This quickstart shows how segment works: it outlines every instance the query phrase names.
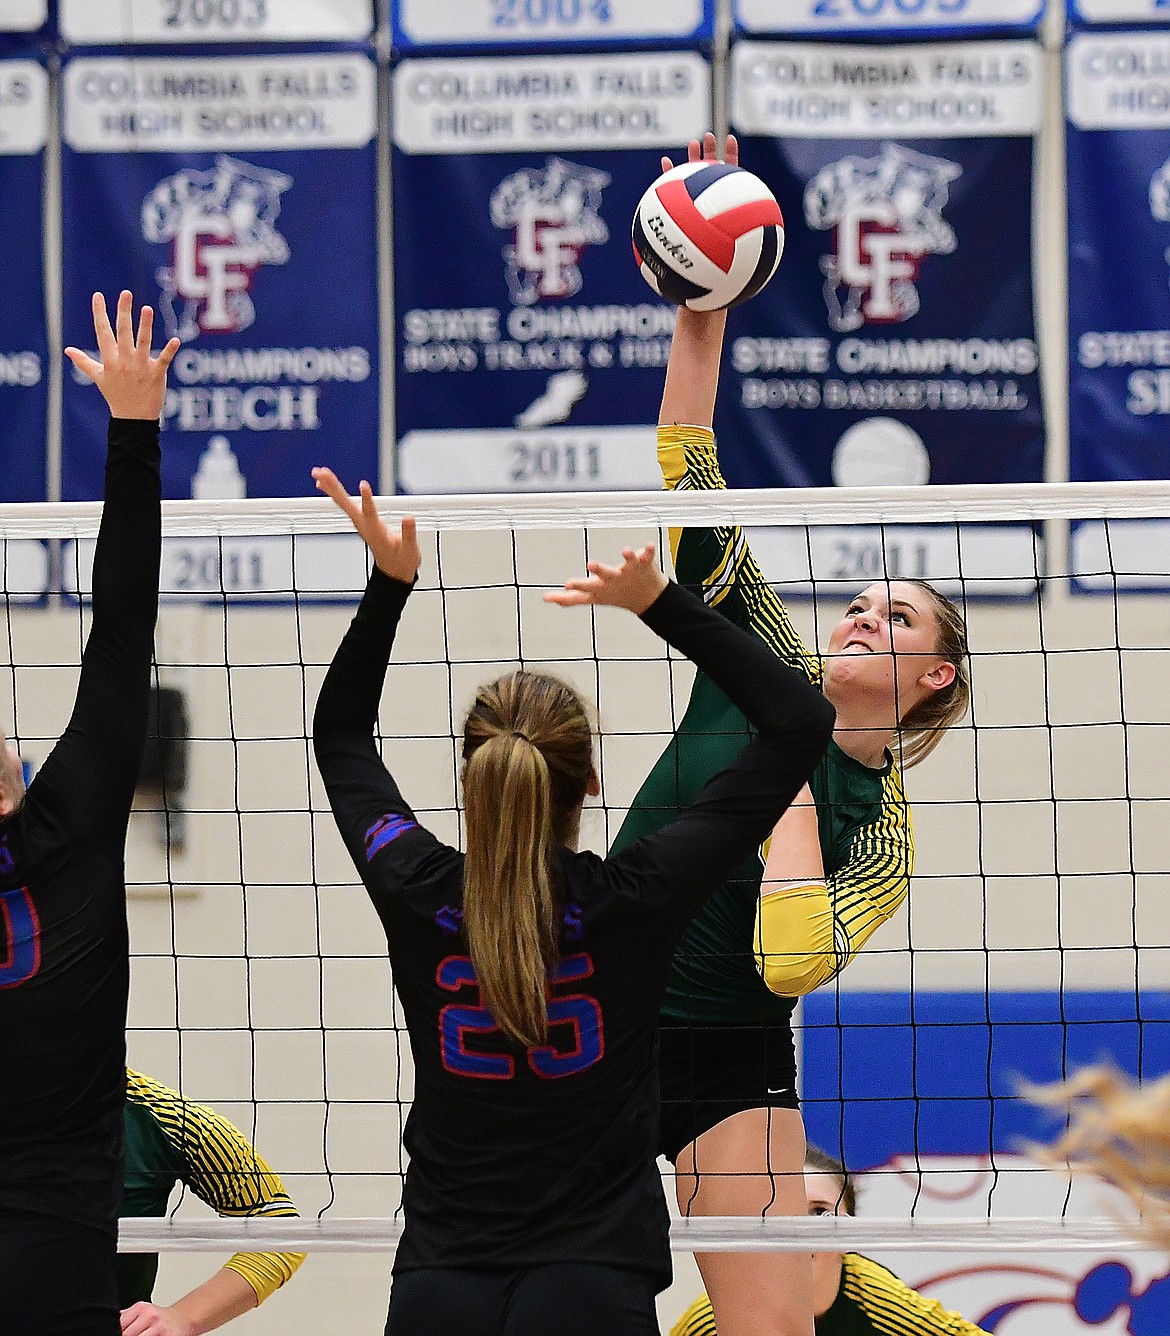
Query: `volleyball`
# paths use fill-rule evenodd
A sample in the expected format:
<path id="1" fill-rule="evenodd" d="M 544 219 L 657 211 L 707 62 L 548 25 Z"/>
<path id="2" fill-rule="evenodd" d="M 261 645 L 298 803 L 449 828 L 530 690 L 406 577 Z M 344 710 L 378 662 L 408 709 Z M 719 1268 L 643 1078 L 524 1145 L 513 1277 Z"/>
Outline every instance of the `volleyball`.
<path id="1" fill-rule="evenodd" d="M 659 177 L 643 195 L 634 214 L 632 237 L 634 252 L 643 277 L 660 296 L 696 311 L 710 311 L 736 306 L 758 293 L 774 274 L 783 250 L 784 229 L 781 211 L 769 188 L 755 174 L 726 163 L 699 161 L 676 166 Z"/>

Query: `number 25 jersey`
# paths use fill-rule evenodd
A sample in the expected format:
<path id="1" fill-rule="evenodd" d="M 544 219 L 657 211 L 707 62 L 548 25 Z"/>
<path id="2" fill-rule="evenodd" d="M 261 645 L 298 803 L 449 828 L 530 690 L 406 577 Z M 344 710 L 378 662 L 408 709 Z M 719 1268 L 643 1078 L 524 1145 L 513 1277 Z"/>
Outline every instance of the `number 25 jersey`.
<path id="1" fill-rule="evenodd" d="M 549 980 L 549 1042 L 527 1049 L 502 1035 L 481 1000 L 462 929 L 463 857 L 422 827 L 378 755 L 373 730 L 390 648 L 411 588 L 375 572 L 321 691 L 314 727 L 316 754 L 338 825 L 385 929 L 394 981 L 405 1015 L 415 1066 L 415 1093 L 403 1140 L 411 1158 L 404 1191 L 405 1230 L 394 1267 L 515 1267 L 574 1260 L 637 1268 L 669 1283 L 668 1217 L 655 1160 L 658 1108 L 656 1018 L 674 951 L 690 914 L 769 830 L 810 773 L 829 739 L 833 712 L 816 690 L 751 637 L 672 584 L 643 617 L 648 625 L 723 679 L 761 731 L 675 822 L 608 860 L 587 852 L 559 851 L 560 959 Z"/>

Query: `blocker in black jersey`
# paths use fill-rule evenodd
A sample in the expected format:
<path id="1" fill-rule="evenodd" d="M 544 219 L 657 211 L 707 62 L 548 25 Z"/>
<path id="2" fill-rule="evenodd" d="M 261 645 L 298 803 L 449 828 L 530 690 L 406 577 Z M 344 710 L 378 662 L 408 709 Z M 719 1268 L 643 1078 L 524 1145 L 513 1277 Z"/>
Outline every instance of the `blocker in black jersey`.
<path id="1" fill-rule="evenodd" d="M 0 1328 L 6 1336 L 102 1336 L 119 1330 L 114 1272 L 117 1216 L 121 1193 L 128 959 L 124 858 L 128 819 L 145 740 L 160 558 L 160 461 L 158 420 L 137 420 L 138 410 L 160 413 L 166 368 L 179 344 L 174 340 L 157 360 L 149 359 L 150 318 L 143 316 L 138 345 L 132 339 L 129 292 L 119 302 L 117 342 L 101 304 L 98 330 L 104 365 L 79 355 L 112 407 L 136 419 L 110 421 L 104 505 L 93 565 L 92 626 L 83 656 L 75 704 L 68 726 L 18 805 L 0 824 Z"/>
<path id="2" fill-rule="evenodd" d="M 316 754 L 337 823 L 386 931 L 394 982 L 403 1005 L 416 1071 L 415 1096 L 403 1139 L 411 1158 L 404 1191 L 405 1231 L 393 1266 L 396 1273 L 426 1269 L 509 1270 L 573 1263 L 641 1270 L 658 1289 L 669 1283 L 668 1217 L 655 1161 L 658 1112 L 656 1025 L 671 960 L 689 917 L 769 831 L 811 773 L 831 737 L 833 709 L 807 679 L 784 666 L 761 643 L 672 583 L 643 614 L 644 623 L 715 678 L 760 733 L 674 822 L 610 858 L 562 850 L 558 881 L 562 921 L 559 962 L 549 978 L 549 1043 L 527 1049 L 503 1036 L 482 1003 L 461 924 L 463 857 L 423 828 L 381 759 L 373 736 L 387 663 L 410 586 L 375 570 L 321 690 L 313 729 Z"/>

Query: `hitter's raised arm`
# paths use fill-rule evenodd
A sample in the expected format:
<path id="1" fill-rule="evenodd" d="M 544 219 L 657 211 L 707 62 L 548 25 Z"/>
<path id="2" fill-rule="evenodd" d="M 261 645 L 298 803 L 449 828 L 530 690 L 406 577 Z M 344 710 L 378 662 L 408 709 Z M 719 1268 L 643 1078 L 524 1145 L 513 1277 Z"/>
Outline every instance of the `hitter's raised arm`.
<path id="1" fill-rule="evenodd" d="M 708 427 L 712 426 L 726 320 L 726 311 L 698 312 L 680 306 L 670 353 L 659 417 L 659 426 L 679 424 Z M 688 150 L 688 161 L 718 161 L 715 135 L 708 132 L 701 141 L 691 141 Z M 738 147 L 734 136 L 727 135 L 724 160 L 733 165 L 738 165 Z M 664 172 L 673 165 L 668 157 L 662 159 Z"/>

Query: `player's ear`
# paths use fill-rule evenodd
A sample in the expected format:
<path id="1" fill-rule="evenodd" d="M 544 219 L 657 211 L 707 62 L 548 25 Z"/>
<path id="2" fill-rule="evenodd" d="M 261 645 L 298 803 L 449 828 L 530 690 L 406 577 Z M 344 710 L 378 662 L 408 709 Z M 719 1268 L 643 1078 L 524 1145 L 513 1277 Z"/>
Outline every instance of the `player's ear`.
<path id="1" fill-rule="evenodd" d="M 601 784 L 600 777 L 597 770 L 596 765 L 591 765 L 590 772 L 586 787 L 586 795 L 590 797 L 596 797 L 600 795 L 601 791 Z"/>
<path id="2" fill-rule="evenodd" d="M 942 660 L 919 678 L 919 684 L 933 691 L 941 690 L 949 686 L 955 679 L 957 672 L 956 666 L 948 660 Z"/>

